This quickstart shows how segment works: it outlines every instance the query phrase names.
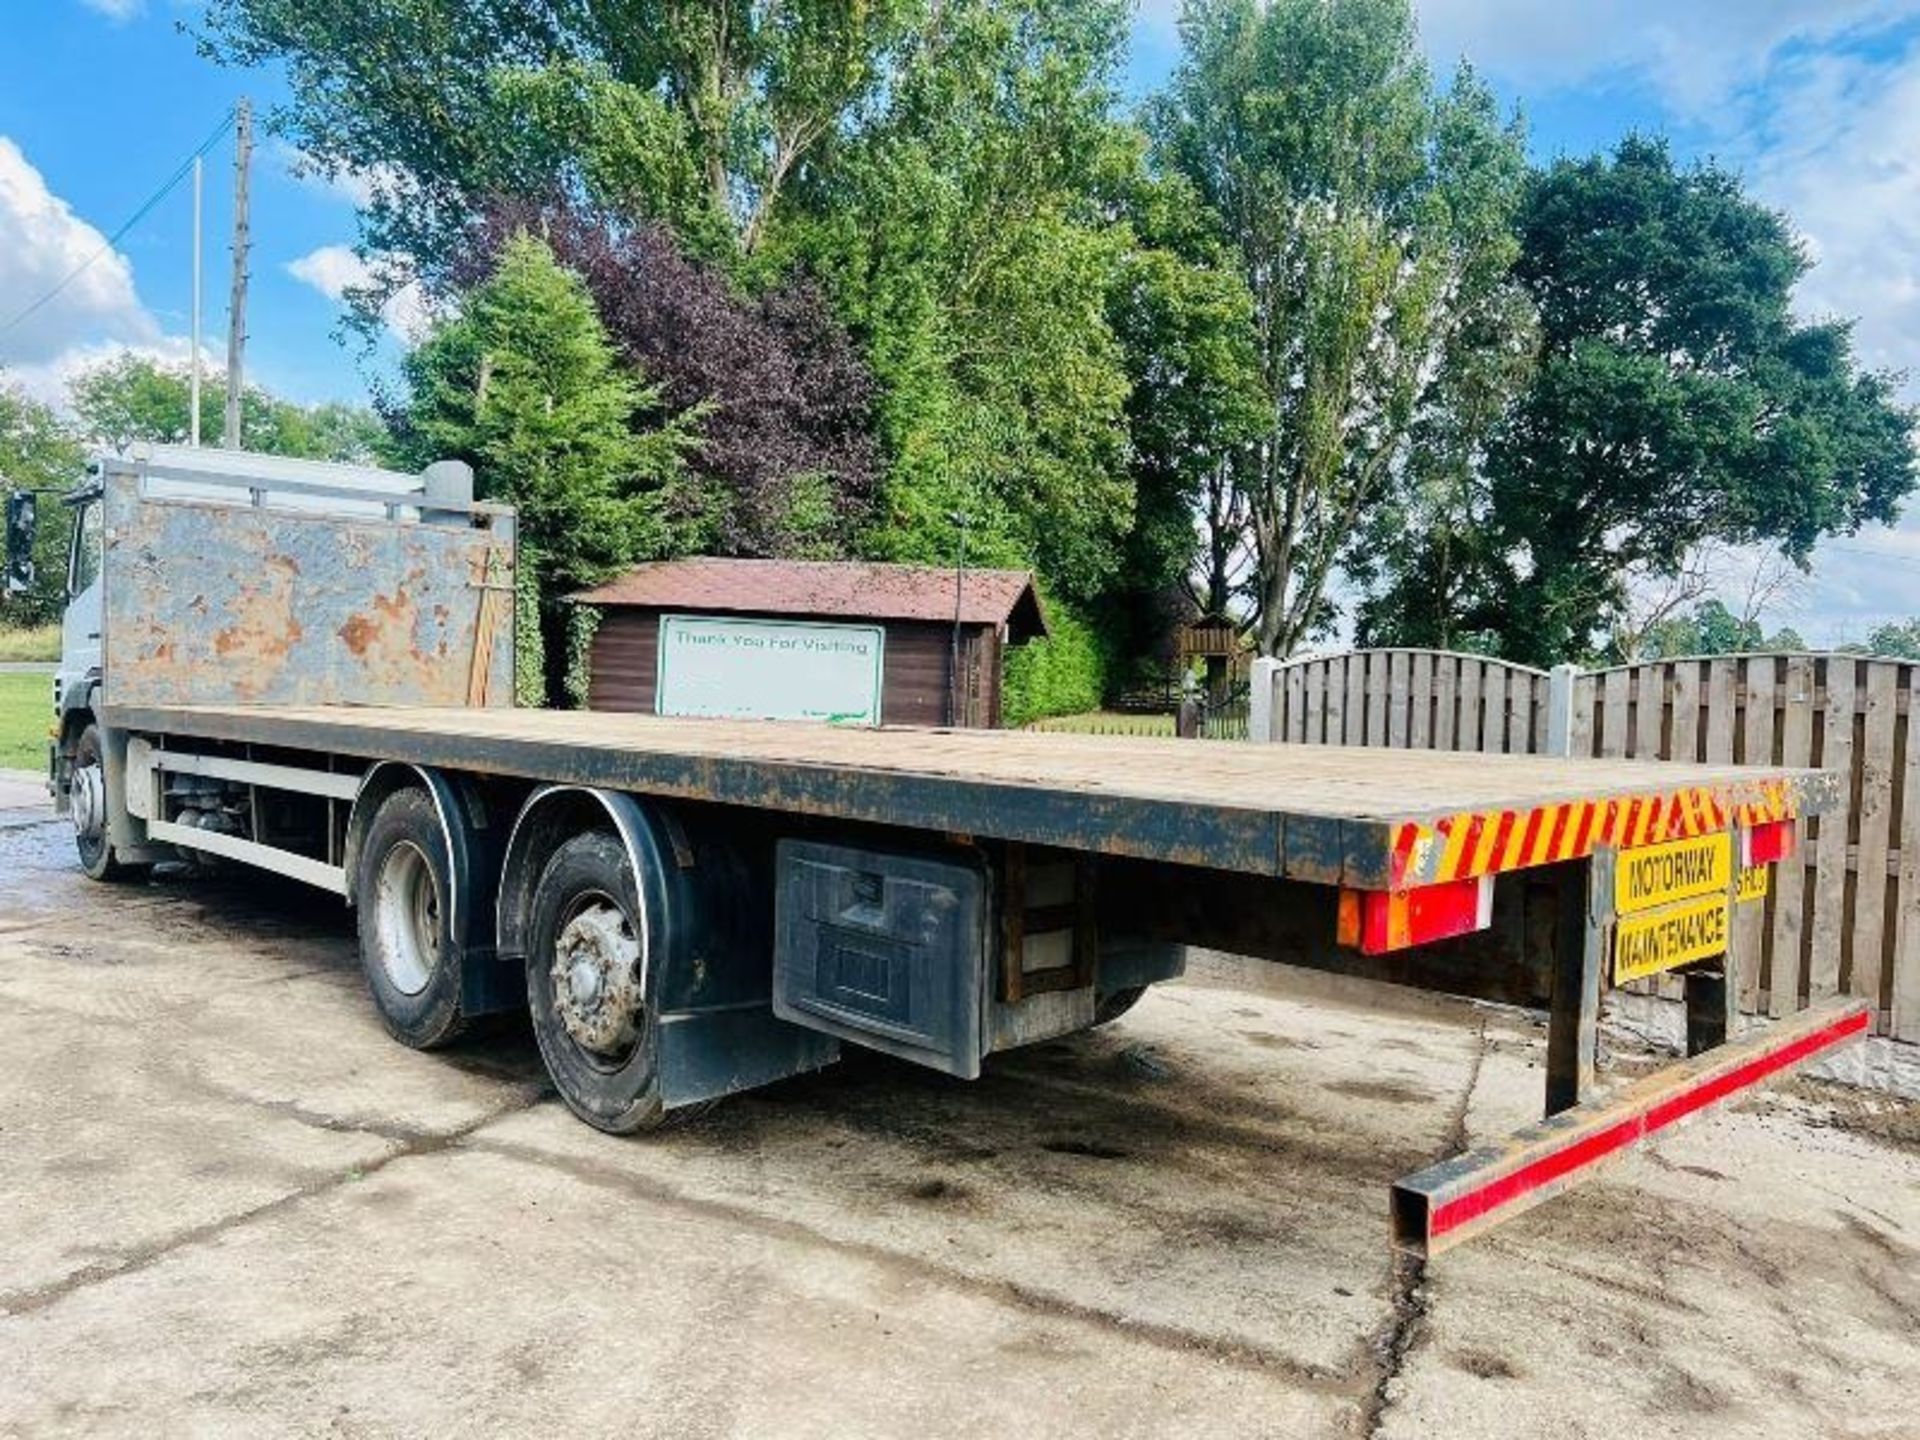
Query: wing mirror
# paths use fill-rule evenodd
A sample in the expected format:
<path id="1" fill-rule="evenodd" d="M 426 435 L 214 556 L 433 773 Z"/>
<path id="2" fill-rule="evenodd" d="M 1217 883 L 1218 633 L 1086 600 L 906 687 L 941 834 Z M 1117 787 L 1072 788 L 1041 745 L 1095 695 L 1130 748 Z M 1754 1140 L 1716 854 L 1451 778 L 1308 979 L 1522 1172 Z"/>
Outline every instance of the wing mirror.
<path id="1" fill-rule="evenodd" d="M 35 493 L 28 491 L 16 491 L 7 496 L 5 504 L 5 548 L 4 593 L 9 596 L 23 595 L 31 589 L 35 581 L 34 547 L 37 528 L 37 506 Z"/>

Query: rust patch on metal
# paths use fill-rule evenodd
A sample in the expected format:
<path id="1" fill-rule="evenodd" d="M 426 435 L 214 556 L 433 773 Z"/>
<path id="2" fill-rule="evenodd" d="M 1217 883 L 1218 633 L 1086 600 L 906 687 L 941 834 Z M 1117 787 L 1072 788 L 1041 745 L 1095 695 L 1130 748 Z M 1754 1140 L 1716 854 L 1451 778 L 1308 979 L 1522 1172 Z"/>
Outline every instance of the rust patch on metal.
<path id="1" fill-rule="evenodd" d="M 355 614 L 338 631 L 339 636 L 350 652 L 357 656 L 363 656 L 377 634 L 376 627 L 363 616 Z"/>
<path id="2" fill-rule="evenodd" d="M 142 497 L 129 476 L 109 483 L 106 643 L 111 704 L 268 703 L 455 704 L 467 695 L 482 593 L 468 577 L 495 537 L 484 529 Z M 510 645 L 490 664 L 491 693 L 510 697 Z"/>

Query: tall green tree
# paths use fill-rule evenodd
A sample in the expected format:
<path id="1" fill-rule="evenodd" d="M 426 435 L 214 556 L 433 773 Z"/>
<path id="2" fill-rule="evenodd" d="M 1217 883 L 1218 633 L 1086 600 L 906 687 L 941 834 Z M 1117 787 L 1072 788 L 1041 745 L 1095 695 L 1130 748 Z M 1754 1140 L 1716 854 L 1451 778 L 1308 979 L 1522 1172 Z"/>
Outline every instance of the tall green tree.
<path id="1" fill-rule="evenodd" d="M 678 553 L 697 541 L 703 507 L 685 460 L 698 441 L 698 413 L 663 411 L 657 390 L 640 383 L 621 366 L 581 280 L 558 265 L 543 242 L 523 234 L 506 243 L 496 272 L 466 295 L 457 314 L 434 330 L 403 364 L 409 400 L 401 436 L 402 449 L 415 464 L 438 458 L 463 458 L 475 468 L 478 493 L 518 507 L 523 573 L 533 575 L 541 614 L 547 698 L 561 696 L 566 649 L 564 595 L 638 560 Z"/>
<path id="2" fill-rule="evenodd" d="M 1486 88 L 1464 68 L 1448 91 L 1438 93 L 1420 56 L 1409 0 L 1189 0 L 1180 22 L 1186 55 L 1152 120 L 1161 165 L 1186 178 L 1220 219 L 1250 291 L 1267 416 L 1260 438 L 1237 457 L 1231 473 L 1249 516 L 1256 561 L 1252 601 L 1261 653 L 1287 654 L 1328 620 L 1327 586 L 1343 552 L 1397 482 L 1436 412 L 1446 412 L 1452 431 L 1429 442 L 1467 452 L 1480 441 L 1483 418 L 1453 400 L 1476 353 L 1469 339 L 1488 309 L 1511 310 L 1499 287 L 1515 249 L 1508 222 L 1525 174 L 1518 126 L 1502 125 Z"/>
<path id="3" fill-rule="evenodd" d="M 67 529 L 56 498 L 83 479 L 84 450 L 78 438 L 53 410 L 0 377 L 0 497 L 18 490 L 38 491 L 39 522 L 35 550 L 36 581 L 27 595 L 0 599 L 0 625 L 35 625 L 59 618 L 65 599 Z"/>
<path id="4" fill-rule="evenodd" d="M 1125 214 L 1137 242 L 1122 260 L 1107 312 L 1123 350 L 1130 389 L 1126 409 L 1135 495 L 1134 523 L 1123 544 L 1121 572 L 1095 608 L 1111 647 L 1159 676 L 1165 675 L 1175 629 L 1195 615 L 1236 624 L 1244 616 L 1245 509 L 1231 473 L 1236 455 L 1259 438 L 1266 412 L 1252 325 L 1252 302 L 1233 256 L 1183 178 L 1145 176 L 1131 188 Z M 1221 656 L 1209 678 L 1214 692 L 1224 692 L 1229 676 Z"/>
<path id="5" fill-rule="evenodd" d="M 951 561 L 965 514 L 969 551 L 983 563 L 1039 564 L 1063 597 L 1087 597 L 1122 570 L 1134 509 L 1126 414 L 1130 365 L 1105 311 L 1131 241 L 1115 218 L 1117 178 L 1140 171 L 1138 134 L 1117 119 L 1114 81 L 1127 41 L 1127 0 L 605 0 L 529 5 L 500 0 L 212 0 L 202 32 L 207 50 L 235 64 L 284 63 L 293 94 L 274 122 L 321 172 L 351 176 L 371 188 L 362 237 L 374 258 L 402 253 L 432 286 L 457 290 L 474 215 L 506 202 L 571 208 L 667 226 L 683 253 L 718 262 L 760 304 L 799 270 L 814 275 L 857 337 L 881 386 L 872 414 L 889 472 L 864 549 L 894 559 Z M 716 432 L 738 418 L 722 403 L 715 414 Z M 653 366 L 684 404 L 684 384 Z"/>
<path id="6" fill-rule="evenodd" d="M 1610 155 L 1559 161 L 1532 179 L 1521 224 L 1518 270 L 1538 309 L 1543 343 L 1542 365 L 1489 458 L 1484 515 L 1487 572 L 1478 597 L 1480 618 L 1509 658 L 1541 664 L 1582 657 L 1626 605 L 1631 576 L 1676 574 L 1693 548 L 1707 541 L 1770 545 L 1803 562 L 1819 538 L 1890 520 L 1915 482 L 1914 411 L 1897 400 L 1899 377 L 1858 369 L 1846 321 L 1796 319 L 1792 292 L 1811 264 L 1785 217 L 1752 201 L 1735 176 L 1713 165 L 1677 168 L 1664 142 L 1631 137 Z"/>
<path id="7" fill-rule="evenodd" d="M 202 50 L 231 64 L 286 66 L 293 97 L 274 119 L 322 174 L 355 176 L 372 188 L 366 235 L 371 246 L 432 262 L 453 252 L 469 212 L 487 198 L 584 191 L 587 199 L 669 224 L 711 256 L 736 256 L 756 249 L 797 173 L 844 129 L 852 109 L 878 83 L 876 57 L 930 0 L 381 0 L 211 0 L 202 32 Z"/>
<path id="8" fill-rule="evenodd" d="M 69 384 L 69 396 L 79 430 L 95 442 L 118 447 L 137 441 L 183 445 L 191 436 L 191 382 L 187 367 L 127 351 L 77 375 Z M 243 448 L 260 453 L 356 464 L 377 463 L 386 442 L 386 428 L 371 410 L 333 401 L 306 408 L 251 385 L 242 393 L 241 424 Z M 221 442 L 225 399 L 225 376 L 208 375 L 203 380 L 200 408 L 202 442 L 209 445 Z"/>
<path id="9" fill-rule="evenodd" d="M 888 54 L 886 92 L 857 131 L 838 142 L 834 164 L 802 185 L 777 249 L 815 272 L 858 337 L 882 386 L 876 419 L 891 464 L 868 548 L 883 559 L 951 564 L 961 541 L 955 515 L 966 515 L 968 552 L 983 564 L 1038 565 L 1059 597 L 1086 601 L 1116 576 L 1135 516 L 1126 416 L 1128 360 L 1107 311 L 1133 245 L 1128 227 L 1113 223 L 1114 195 L 1140 168 L 1132 132 L 1113 118 L 1113 79 L 1125 48 L 1126 7 L 1117 0 L 946 0 Z"/>

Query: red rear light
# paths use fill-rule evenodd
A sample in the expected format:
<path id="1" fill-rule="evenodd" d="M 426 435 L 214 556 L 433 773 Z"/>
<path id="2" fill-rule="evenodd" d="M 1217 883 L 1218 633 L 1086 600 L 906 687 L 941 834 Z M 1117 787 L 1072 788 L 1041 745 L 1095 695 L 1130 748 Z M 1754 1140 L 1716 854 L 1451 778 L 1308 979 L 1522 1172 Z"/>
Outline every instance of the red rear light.
<path id="1" fill-rule="evenodd" d="M 1364 954 L 1379 955 L 1473 932 L 1490 926 L 1494 876 L 1489 874 L 1477 878 L 1397 892 L 1344 890 L 1340 898 L 1338 943 L 1360 949 Z"/>
<path id="2" fill-rule="evenodd" d="M 1743 832 L 1742 863 L 1748 867 L 1779 862 L 1794 854 L 1796 828 L 1794 820 L 1785 820 L 1753 826 Z"/>

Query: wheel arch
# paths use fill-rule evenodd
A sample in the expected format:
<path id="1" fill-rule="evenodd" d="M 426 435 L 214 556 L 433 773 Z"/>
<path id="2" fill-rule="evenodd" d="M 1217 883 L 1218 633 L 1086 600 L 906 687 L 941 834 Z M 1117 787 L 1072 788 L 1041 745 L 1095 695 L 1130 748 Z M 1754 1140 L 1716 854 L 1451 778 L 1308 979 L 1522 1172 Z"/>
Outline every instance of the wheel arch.
<path id="1" fill-rule="evenodd" d="M 489 862 L 481 837 L 487 818 L 484 796 L 463 777 L 451 777 L 435 769 L 406 761 L 382 760 L 373 765 L 362 778 L 350 810 L 343 851 L 347 903 L 356 904 L 361 853 L 375 817 L 386 800 L 402 789 L 421 788 L 431 800 L 438 820 L 453 892 L 448 901 L 451 932 L 467 947 L 490 943 L 491 907 L 483 902 Z"/>
<path id="2" fill-rule="evenodd" d="M 577 785 L 552 784 L 541 786 L 526 798 L 516 817 L 505 848 L 496 902 L 495 933 L 502 958 L 526 959 L 527 929 L 534 889 L 548 857 L 565 840 L 591 829 L 610 829 L 625 850 L 633 875 L 641 914 L 637 917 L 642 941 L 642 986 L 651 968 L 653 899 L 648 893 L 656 848 L 651 815 L 640 800 L 624 793 Z"/>

